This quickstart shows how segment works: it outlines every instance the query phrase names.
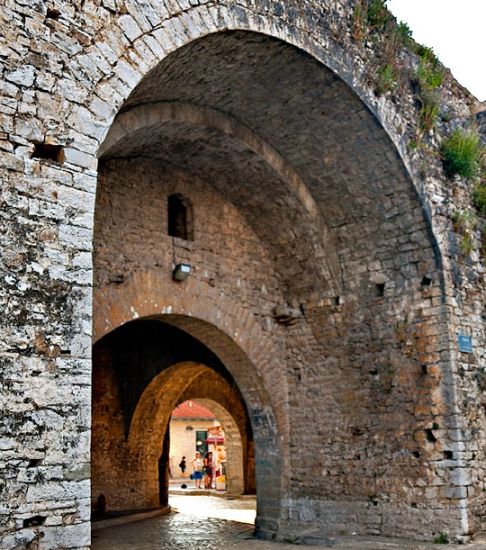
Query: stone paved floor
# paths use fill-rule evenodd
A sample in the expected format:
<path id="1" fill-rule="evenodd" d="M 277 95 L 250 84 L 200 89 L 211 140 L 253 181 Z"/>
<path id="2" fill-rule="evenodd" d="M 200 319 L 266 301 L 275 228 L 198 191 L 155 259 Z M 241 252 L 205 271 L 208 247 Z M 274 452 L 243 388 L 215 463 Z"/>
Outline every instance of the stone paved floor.
<path id="1" fill-rule="evenodd" d="M 250 522 L 254 519 L 254 500 L 227 500 L 210 496 L 173 496 L 170 503 L 174 508 L 178 508 L 180 512 L 144 521 L 111 528 L 102 529 L 93 533 L 92 550 L 254 550 L 296 550 L 297 545 L 257 540 L 252 537 L 252 526 Z M 378 538 L 366 538 L 351 537 L 347 538 L 332 539 L 327 545 L 308 546 L 308 548 L 317 550 L 331 547 L 336 550 L 437 550 L 441 548 L 449 550 L 486 550 L 486 540 L 468 545 L 443 545 L 419 543 Z"/>

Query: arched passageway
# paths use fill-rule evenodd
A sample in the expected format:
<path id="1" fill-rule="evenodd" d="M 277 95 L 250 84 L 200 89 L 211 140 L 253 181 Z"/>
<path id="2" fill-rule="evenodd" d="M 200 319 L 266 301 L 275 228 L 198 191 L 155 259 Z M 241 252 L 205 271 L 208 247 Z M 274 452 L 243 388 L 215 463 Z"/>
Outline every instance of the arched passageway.
<path id="1" fill-rule="evenodd" d="M 178 327 L 207 347 L 228 371 L 243 397 L 255 438 L 255 466 L 258 495 L 258 526 L 265 535 L 317 524 L 326 530 L 411 536 L 464 523 L 458 499 L 444 496 L 438 509 L 436 495 L 425 489 L 439 479 L 447 484 L 452 474 L 439 463 L 454 441 L 444 427 L 450 411 L 441 386 L 443 374 L 436 368 L 443 326 L 441 265 L 435 242 L 415 188 L 387 134 L 370 111 L 340 78 L 306 53 L 279 40 L 261 34 L 237 31 L 216 33 L 189 43 L 170 54 L 142 80 L 126 101 L 101 147 L 95 230 L 95 333 L 98 339 L 133 319 L 163 317 L 164 323 Z M 163 400 L 176 404 L 176 394 L 156 392 L 155 385 L 148 404 L 131 410 L 139 434 L 151 429 L 146 423 Z M 144 443 L 129 433 L 128 444 L 138 450 Z M 182 264 L 187 273 L 181 279 L 174 269 Z M 201 366 L 185 364 L 188 374 Z M 146 455 L 154 457 L 160 449 L 150 449 Z M 167 420 L 160 412 L 160 426 Z"/>
<path id="2" fill-rule="evenodd" d="M 95 345 L 93 363 L 92 507 L 96 514 L 151 509 L 167 504 L 169 453 L 167 441 L 169 418 L 175 406 L 189 398 L 197 398 L 216 411 L 227 433 L 228 471 L 228 494 L 242 494 L 255 488 L 254 440 L 250 421 L 243 398 L 233 378 L 218 358 L 205 346 L 181 330 L 160 321 L 146 320 L 131 323 L 106 336 Z"/>

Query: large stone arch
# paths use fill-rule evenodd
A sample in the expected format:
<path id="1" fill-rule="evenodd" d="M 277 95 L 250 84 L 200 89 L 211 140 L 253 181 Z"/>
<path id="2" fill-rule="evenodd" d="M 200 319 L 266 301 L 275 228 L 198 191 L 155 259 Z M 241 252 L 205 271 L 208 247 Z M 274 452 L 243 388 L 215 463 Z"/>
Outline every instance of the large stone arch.
<path id="1" fill-rule="evenodd" d="M 102 212 L 111 192 L 128 184 L 125 174 L 133 170 L 141 183 L 149 172 L 150 187 L 156 192 L 157 170 L 165 182 L 175 177 L 189 193 L 191 180 L 237 210 L 253 237 L 264 247 L 265 265 L 276 282 L 273 309 L 265 314 L 293 327 L 296 341 L 279 331 L 280 342 L 275 361 L 287 367 L 268 369 L 256 361 L 263 373 L 279 374 L 274 401 L 284 411 L 290 410 L 288 431 L 282 432 L 284 440 L 298 447 L 306 445 L 302 429 L 317 406 L 329 417 L 341 416 L 350 433 L 364 433 L 370 445 L 379 440 L 384 451 L 372 459 L 374 469 L 387 472 L 388 477 L 408 475 L 403 484 L 416 487 L 409 493 L 382 477 L 363 478 L 361 507 L 365 516 L 366 495 L 377 493 L 394 502 L 375 512 L 389 534 L 394 529 L 393 514 L 416 515 L 424 530 L 431 517 L 414 512 L 420 499 L 428 500 L 416 478 L 431 474 L 430 466 L 453 441 L 455 403 L 449 392 L 441 393 L 450 374 L 448 359 L 441 359 L 443 374 L 433 378 L 418 395 L 414 392 L 422 371 L 436 366 L 439 337 L 448 312 L 443 306 L 444 286 L 441 258 L 421 195 L 384 127 L 352 89 L 313 54 L 307 41 L 299 50 L 269 33 L 229 31 L 224 27 L 180 43 L 139 81 L 135 76 L 112 130 L 101 150 Z M 300 481 L 291 485 L 289 475 L 283 481 L 287 501 L 281 503 L 281 518 L 290 527 L 323 520 L 328 498 L 334 499 L 341 489 L 319 488 L 304 479 L 309 465 L 290 453 L 288 465 Z M 120 251 L 128 274 L 118 292 L 134 297 L 142 286 L 162 288 L 167 282 L 167 275 L 153 274 L 149 259 L 131 261 L 129 249 Z M 194 296 L 217 295 L 226 284 L 205 283 L 200 273 L 179 292 L 170 287 L 171 300 L 190 295 L 189 315 L 181 317 L 182 326 L 197 336 L 200 328 L 191 319 Z M 328 449 L 314 459 L 326 476 L 333 471 L 331 422 L 321 432 Z M 436 525 L 448 523 L 453 509 L 454 520 L 467 532 L 460 500 L 449 501 Z M 362 529 L 351 506 L 341 505 L 342 528 Z M 173 256 L 193 257 L 199 246 L 172 241 Z M 433 425 L 444 426 L 443 439 L 431 447 L 427 434 Z M 95 283 L 101 294 L 116 293 L 105 274 Z M 119 266 L 123 263 L 102 252 L 110 248 L 101 239 L 100 262 Z M 422 412 L 420 418 L 408 417 L 408 401 L 413 400 Z M 399 457 L 404 465 L 391 468 L 383 462 L 386 455 Z M 259 331 L 275 341 L 267 320 L 261 318 Z M 433 296 L 440 301 L 432 316 L 423 314 Z M 244 303 L 244 316 L 257 314 L 259 305 Z M 405 454 L 398 443 L 404 432 L 410 435 Z M 387 413 L 396 399 L 401 403 L 393 417 Z M 309 409 L 299 408 L 299 401 L 308 398 Z M 354 446 L 353 435 L 346 433 L 346 445 Z M 130 316 L 137 316 L 139 312 L 130 302 Z M 244 337 L 237 327 L 242 317 L 238 314 L 234 332 Z M 373 394 L 382 386 L 384 394 L 377 400 Z M 253 292 L 257 283 L 245 275 Z M 450 469 L 439 474 L 452 480 Z M 265 101 L 272 97 L 272 107 L 269 111 Z M 137 286 L 143 277 L 151 283 Z M 351 471 L 362 468 L 349 462 Z M 167 265 L 167 255 L 157 263 Z M 287 395 L 286 382 L 293 385 Z M 310 348 L 314 359 L 309 363 Z"/>

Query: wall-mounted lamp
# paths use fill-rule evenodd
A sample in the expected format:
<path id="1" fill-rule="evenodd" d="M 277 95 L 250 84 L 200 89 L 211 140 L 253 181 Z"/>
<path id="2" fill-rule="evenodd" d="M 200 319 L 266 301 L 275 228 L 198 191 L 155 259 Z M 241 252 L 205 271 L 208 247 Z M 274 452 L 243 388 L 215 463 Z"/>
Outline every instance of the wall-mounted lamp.
<path id="1" fill-rule="evenodd" d="M 184 281 L 189 277 L 191 270 L 191 266 L 188 264 L 181 263 L 176 265 L 172 273 L 173 279 L 173 280 L 180 281 Z"/>

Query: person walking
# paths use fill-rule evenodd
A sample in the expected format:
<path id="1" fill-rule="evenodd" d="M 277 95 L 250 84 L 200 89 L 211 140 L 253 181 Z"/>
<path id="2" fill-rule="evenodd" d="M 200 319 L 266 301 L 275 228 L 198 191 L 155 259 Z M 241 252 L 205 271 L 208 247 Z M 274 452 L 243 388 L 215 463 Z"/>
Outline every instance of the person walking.
<path id="1" fill-rule="evenodd" d="M 195 488 L 200 489 L 201 487 L 201 481 L 203 477 L 203 473 L 204 465 L 200 452 L 196 452 L 195 458 L 192 462 L 193 468 L 193 478 L 195 482 Z"/>
<path id="2" fill-rule="evenodd" d="M 207 490 L 212 488 L 213 474 L 213 461 L 212 454 L 214 454 L 210 451 L 206 453 L 204 460 L 204 486 Z"/>
<path id="3" fill-rule="evenodd" d="M 179 464 L 179 466 L 181 473 L 181 477 L 184 478 L 186 477 L 185 470 L 186 472 L 186 458 L 187 457 L 183 456 Z"/>

